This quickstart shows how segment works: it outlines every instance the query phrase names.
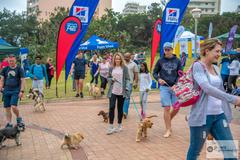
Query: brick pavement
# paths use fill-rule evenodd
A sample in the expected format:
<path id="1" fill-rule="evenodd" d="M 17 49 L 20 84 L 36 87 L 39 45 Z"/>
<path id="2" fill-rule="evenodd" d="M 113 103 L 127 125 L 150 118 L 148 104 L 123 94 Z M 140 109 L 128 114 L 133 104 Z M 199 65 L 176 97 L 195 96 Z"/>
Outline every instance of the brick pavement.
<path id="1" fill-rule="evenodd" d="M 130 109 L 130 115 L 127 120 L 123 120 L 123 131 L 112 135 L 106 135 L 107 124 L 102 122 L 102 118 L 97 116 L 98 111 L 102 109 L 107 110 L 108 108 L 108 99 L 90 100 L 75 100 L 71 102 L 63 102 L 59 101 L 55 103 L 47 103 L 47 111 L 44 113 L 34 113 L 31 104 L 21 105 L 21 112 L 28 127 L 25 132 L 21 134 L 22 146 L 19 147 L 15 146 L 15 142 L 11 140 L 6 140 L 7 147 L 0 150 L 0 160 L 82 160 L 86 159 L 91 160 L 171 160 L 181 160 L 185 159 L 186 154 L 189 142 L 189 130 L 184 118 L 188 110 L 183 108 L 173 121 L 173 134 L 170 138 L 166 139 L 161 136 L 164 134 L 163 111 L 160 107 L 158 93 L 152 93 L 149 97 L 148 114 L 157 114 L 159 117 L 152 119 L 154 123 L 154 127 L 148 131 L 149 137 L 141 142 L 136 144 L 135 139 L 137 123 L 136 113 L 131 105 Z M 61 139 L 62 135 L 66 132 L 77 132 L 78 130 L 84 134 L 85 138 L 81 144 L 81 148 L 77 150 L 60 149 Z M 231 125 L 233 133 L 235 139 L 240 139 L 240 129 L 239 125 L 240 113 L 234 109 L 235 123 Z M 3 125 L 3 112 L 0 112 L 0 124 Z M 203 149 L 200 159 L 205 159 L 205 154 Z M 135 101 L 139 101 L 137 97 Z"/>

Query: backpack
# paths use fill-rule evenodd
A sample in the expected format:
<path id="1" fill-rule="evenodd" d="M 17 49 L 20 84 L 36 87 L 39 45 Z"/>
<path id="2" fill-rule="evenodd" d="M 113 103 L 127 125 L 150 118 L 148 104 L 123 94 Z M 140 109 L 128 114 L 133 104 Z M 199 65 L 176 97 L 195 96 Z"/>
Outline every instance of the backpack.
<path id="1" fill-rule="evenodd" d="M 174 91 L 178 100 L 173 106 L 174 110 L 178 110 L 181 107 L 186 107 L 195 104 L 198 100 L 200 98 L 201 90 L 200 86 L 196 89 L 195 87 L 194 89 L 193 71 L 193 65 L 192 65 L 189 70 L 185 73 L 183 72 L 179 73 L 180 77 L 178 80 L 178 81 L 175 86 Z"/>
<path id="2" fill-rule="evenodd" d="M 54 68 L 51 64 L 50 68 L 51 67 L 49 74 L 50 76 L 54 76 Z"/>

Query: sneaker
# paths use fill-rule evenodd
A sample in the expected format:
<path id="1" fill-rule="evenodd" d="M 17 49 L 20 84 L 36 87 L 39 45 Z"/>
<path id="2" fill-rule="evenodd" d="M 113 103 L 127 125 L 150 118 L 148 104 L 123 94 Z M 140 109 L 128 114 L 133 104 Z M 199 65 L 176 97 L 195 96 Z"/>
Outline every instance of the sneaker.
<path id="1" fill-rule="evenodd" d="M 118 126 L 115 130 L 115 132 L 121 132 L 122 130 L 122 124 L 118 124 Z"/>
<path id="2" fill-rule="evenodd" d="M 81 99 L 82 98 L 84 97 L 82 91 L 80 94 Z"/>
<path id="3" fill-rule="evenodd" d="M 114 133 L 115 131 L 115 129 L 112 124 L 108 127 L 107 134 L 108 135 L 110 135 Z"/>
<path id="4" fill-rule="evenodd" d="M 16 120 L 17 124 L 18 124 L 22 123 L 22 118 L 21 117 L 17 117 Z"/>
<path id="5" fill-rule="evenodd" d="M 11 123 L 7 123 L 5 127 L 6 128 L 12 128 L 13 126 Z"/>
<path id="6" fill-rule="evenodd" d="M 79 97 L 79 96 L 78 92 L 75 97 Z"/>
<path id="7" fill-rule="evenodd" d="M 26 130 L 25 129 L 25 125 L 21 117 L 18 117 L 17 119 L 16 117 L 17 125 L 20 129 L 22 131 Z"/>

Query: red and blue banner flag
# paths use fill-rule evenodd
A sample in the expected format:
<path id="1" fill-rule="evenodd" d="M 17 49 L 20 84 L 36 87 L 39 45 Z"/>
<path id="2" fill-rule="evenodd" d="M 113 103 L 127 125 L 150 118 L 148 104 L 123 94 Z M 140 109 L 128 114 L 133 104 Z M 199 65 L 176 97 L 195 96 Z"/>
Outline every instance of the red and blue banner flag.
<path id="1" fill-rule="evenodd" d="M 82 29 L 79 35 L 75 41 L 74 42 L 68 54 L 66 61 L 66 65 L 65 80 L 67 80 L 71 67 L 73 61 L 79 49 L 80 44 L 83 39 L 85 34 L 86 34 L 87 30 L 93 15 L 99 2 L 99 0 L 75 0 L 70 10 L 69 16 L 74 16 L 80 19 L 82 23 Z"/>
<path id="2" fill-rule="evenodd" d="M 58 81 L 61 71 L 63 67 L 68 54 L 73 44 L 79 35 L 81 31 L 82 25 L 81 27 L 81 22 L 78 18 L 73 16 L 68 16 L 70 17 L 66 17 L 61 23 L 60 28 L 58 34 L 57 48 L 56 55 L 56 81 Z"/>
<path id="3" fill-rule="evenodd" d="M 161 37 L 161 28 L 162 20 L 159 18 L 155 21 L 153 30 L 152 43 L 151 56 L 150 71 L 152 70 L 152 69 L 155 58 L 157 51 L 160 41 Z"/>

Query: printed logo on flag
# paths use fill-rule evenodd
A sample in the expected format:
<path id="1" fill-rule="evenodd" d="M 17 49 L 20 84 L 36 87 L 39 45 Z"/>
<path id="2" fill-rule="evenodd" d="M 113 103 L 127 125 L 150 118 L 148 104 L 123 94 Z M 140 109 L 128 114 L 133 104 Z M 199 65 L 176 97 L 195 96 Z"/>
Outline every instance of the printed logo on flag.
<path id="1" fill-rule="evenodd" d="M 166 8 L 166 23 L 171 23 L 178 24 L 179 20 L 179 17 L 180 13 L 178 12 L 180 12 L 178 8 Z"/>
<path id="2" fill-rule="evenodd" d="M 88 7 L 78 6 L 74 6 L 73 9 L 73 16 L 74 16 L 78 17 L 81 21 L 83 23 L 88 23 L 88 18 L 89 8 Z"/>
<path id="3" fill-rule="evenodd" d="M 69 21 L 71 22 L 67 22 L 65 26 L 65 31 L 69 34 L 74 34 L 78 31 L 78 27 L 79 28 L 77 23 L 74 21 Z"/>
<path id="4" fill-rule="evenodd" d="M 159 34 L 161 33 L 161 23 L 160 22 L 156 25 L 156 29 Z"/>

